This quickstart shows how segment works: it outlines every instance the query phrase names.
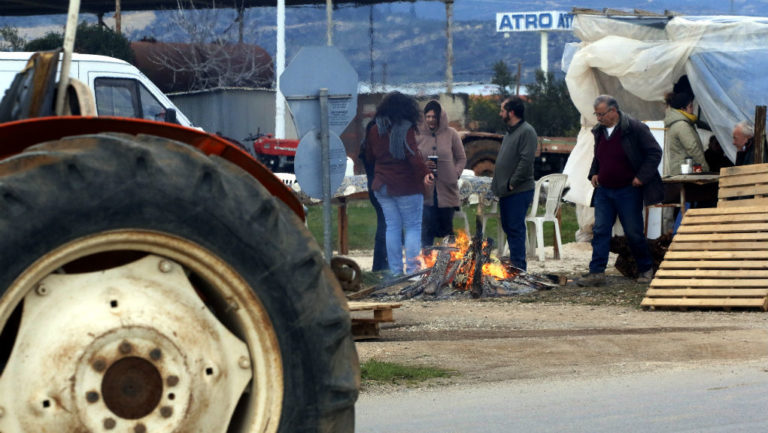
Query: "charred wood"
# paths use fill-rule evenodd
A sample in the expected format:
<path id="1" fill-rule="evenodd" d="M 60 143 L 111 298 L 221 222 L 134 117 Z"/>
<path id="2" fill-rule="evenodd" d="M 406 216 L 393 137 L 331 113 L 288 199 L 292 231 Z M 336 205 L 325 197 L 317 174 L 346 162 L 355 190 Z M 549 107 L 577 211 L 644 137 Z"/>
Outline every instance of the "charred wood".
<path id="1" fill-rule="evenodd" d="M 484 290 L 483 284 L 485 279 L 483 273 L 483 266 L 490 261 L 490 254 L 493 248 L 493 240 L 487 240 L 481 250 L 475 262 L 474 272 L 471 292 L 472 298 L 478 298 L 483 294 Z M 494 278 L 487 278 L 490 280 Z"/>

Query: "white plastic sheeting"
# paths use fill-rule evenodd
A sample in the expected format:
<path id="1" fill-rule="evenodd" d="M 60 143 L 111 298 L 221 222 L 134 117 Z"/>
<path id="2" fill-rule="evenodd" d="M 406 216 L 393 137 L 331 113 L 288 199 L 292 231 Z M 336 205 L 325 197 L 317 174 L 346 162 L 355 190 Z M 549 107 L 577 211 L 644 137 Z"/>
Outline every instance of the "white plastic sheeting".
<path id="1" fill-rule="evenodd" d="M 596 123 L 592 104 L 598 95 L 608 93 L 616 97 L 622 110 L 641 120 L 663 120 L 664 96 L 682 76 L 687 74 L 698 105 L 729 158 L 735 159 L 735 148 L 730 145 L 733 125 L 744 120 L 753 121 L 755 105 L 768 105 L 768 81 L 764 78 L 768 67 L 768 18 L 745 17 L 675 17 L 669 20 L 665 18 L 623 17 L 617 18 L 593 15 L 575 15 L 574 32 L 582 41 L 570 59 L 566 80 L 572 100 L 582 116 L 582 129 L 564 170 L 569 176 L 571 188 L 565 199 L 581 205 L 589 205 L 593 189 L 586 178 L 593 155 L 593 139 L 589 131 Z"/>

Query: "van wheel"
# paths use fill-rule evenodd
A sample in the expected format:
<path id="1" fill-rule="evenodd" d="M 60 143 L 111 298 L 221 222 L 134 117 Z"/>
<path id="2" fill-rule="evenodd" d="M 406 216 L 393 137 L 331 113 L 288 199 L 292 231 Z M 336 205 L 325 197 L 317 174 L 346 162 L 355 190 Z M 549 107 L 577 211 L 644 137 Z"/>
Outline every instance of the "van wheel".
<path id="1" fill-rule="evenodd" d="M 0 404 L 6 414 L 0 418 L 0 432 L 60 431 L 99 431 L 310 432 L 354 432 L 354 403 L 359 389 L 359 363 L 350 332 L 350 320 L 341 291 L 315 242 L 294 214 L 254 179 L 225 160 L 207 156 L 184 144 L 155 137 L 104 134 L 72 137 L 38 145 L 0 163 L 0 287 L 4 290 L 0 299 Z"/>

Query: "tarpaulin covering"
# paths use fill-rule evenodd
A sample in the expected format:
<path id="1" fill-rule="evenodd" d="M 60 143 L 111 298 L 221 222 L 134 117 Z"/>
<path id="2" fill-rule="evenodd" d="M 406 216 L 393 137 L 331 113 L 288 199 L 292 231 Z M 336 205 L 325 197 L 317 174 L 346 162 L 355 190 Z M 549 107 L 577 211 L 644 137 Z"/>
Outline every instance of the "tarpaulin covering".
<path id="1" fill-rule="evenodd" d="M 622 110 L 640 120 L 664 120 L 664 96 L 684 74 L 688 76 L 698 107 L 729 158 L 734 161 L 736 151 L 731 136 L 733 126 L 740 121 L 754 122 L 755 105 L 768 105 L 768 18 L 723 16 L 679 16 L 671 18 L 613 17 L 598 15 L 575 15 L 574 33 L 582 42 L 568 50 L 566 81 L 572 100 L 582 116 L 582 130 L 564 171 L 569 177 L 571 188 L 565 199 L 588 207 L 593 190 L 587 176 L 593 154 L 593 138 L 588 132 L 596 123 L 593 105 L 594 99 L 602 93 L 615 96 Z"/>

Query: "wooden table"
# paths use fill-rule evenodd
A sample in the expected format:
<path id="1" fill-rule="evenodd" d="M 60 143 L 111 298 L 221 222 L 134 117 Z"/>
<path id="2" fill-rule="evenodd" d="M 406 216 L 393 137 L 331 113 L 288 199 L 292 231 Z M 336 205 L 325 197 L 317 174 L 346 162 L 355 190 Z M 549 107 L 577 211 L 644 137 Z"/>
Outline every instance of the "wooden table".
<path id="1" fill-rule="evenodd" d="M 716 184 L 719 182 L 719 175 L 712 173 L 698 173 L 694 174 L 684 174 L 665 177 L 661 178 L 663 182 L 669 184 L 680 184 L 680 211 L 683 216 L 685 212 L 686 194 L 686 188 L 692 186 L 698 186 Z M 717 198 L 716 193 L 714 197 L 707 197 L 716 200 Z"/>

